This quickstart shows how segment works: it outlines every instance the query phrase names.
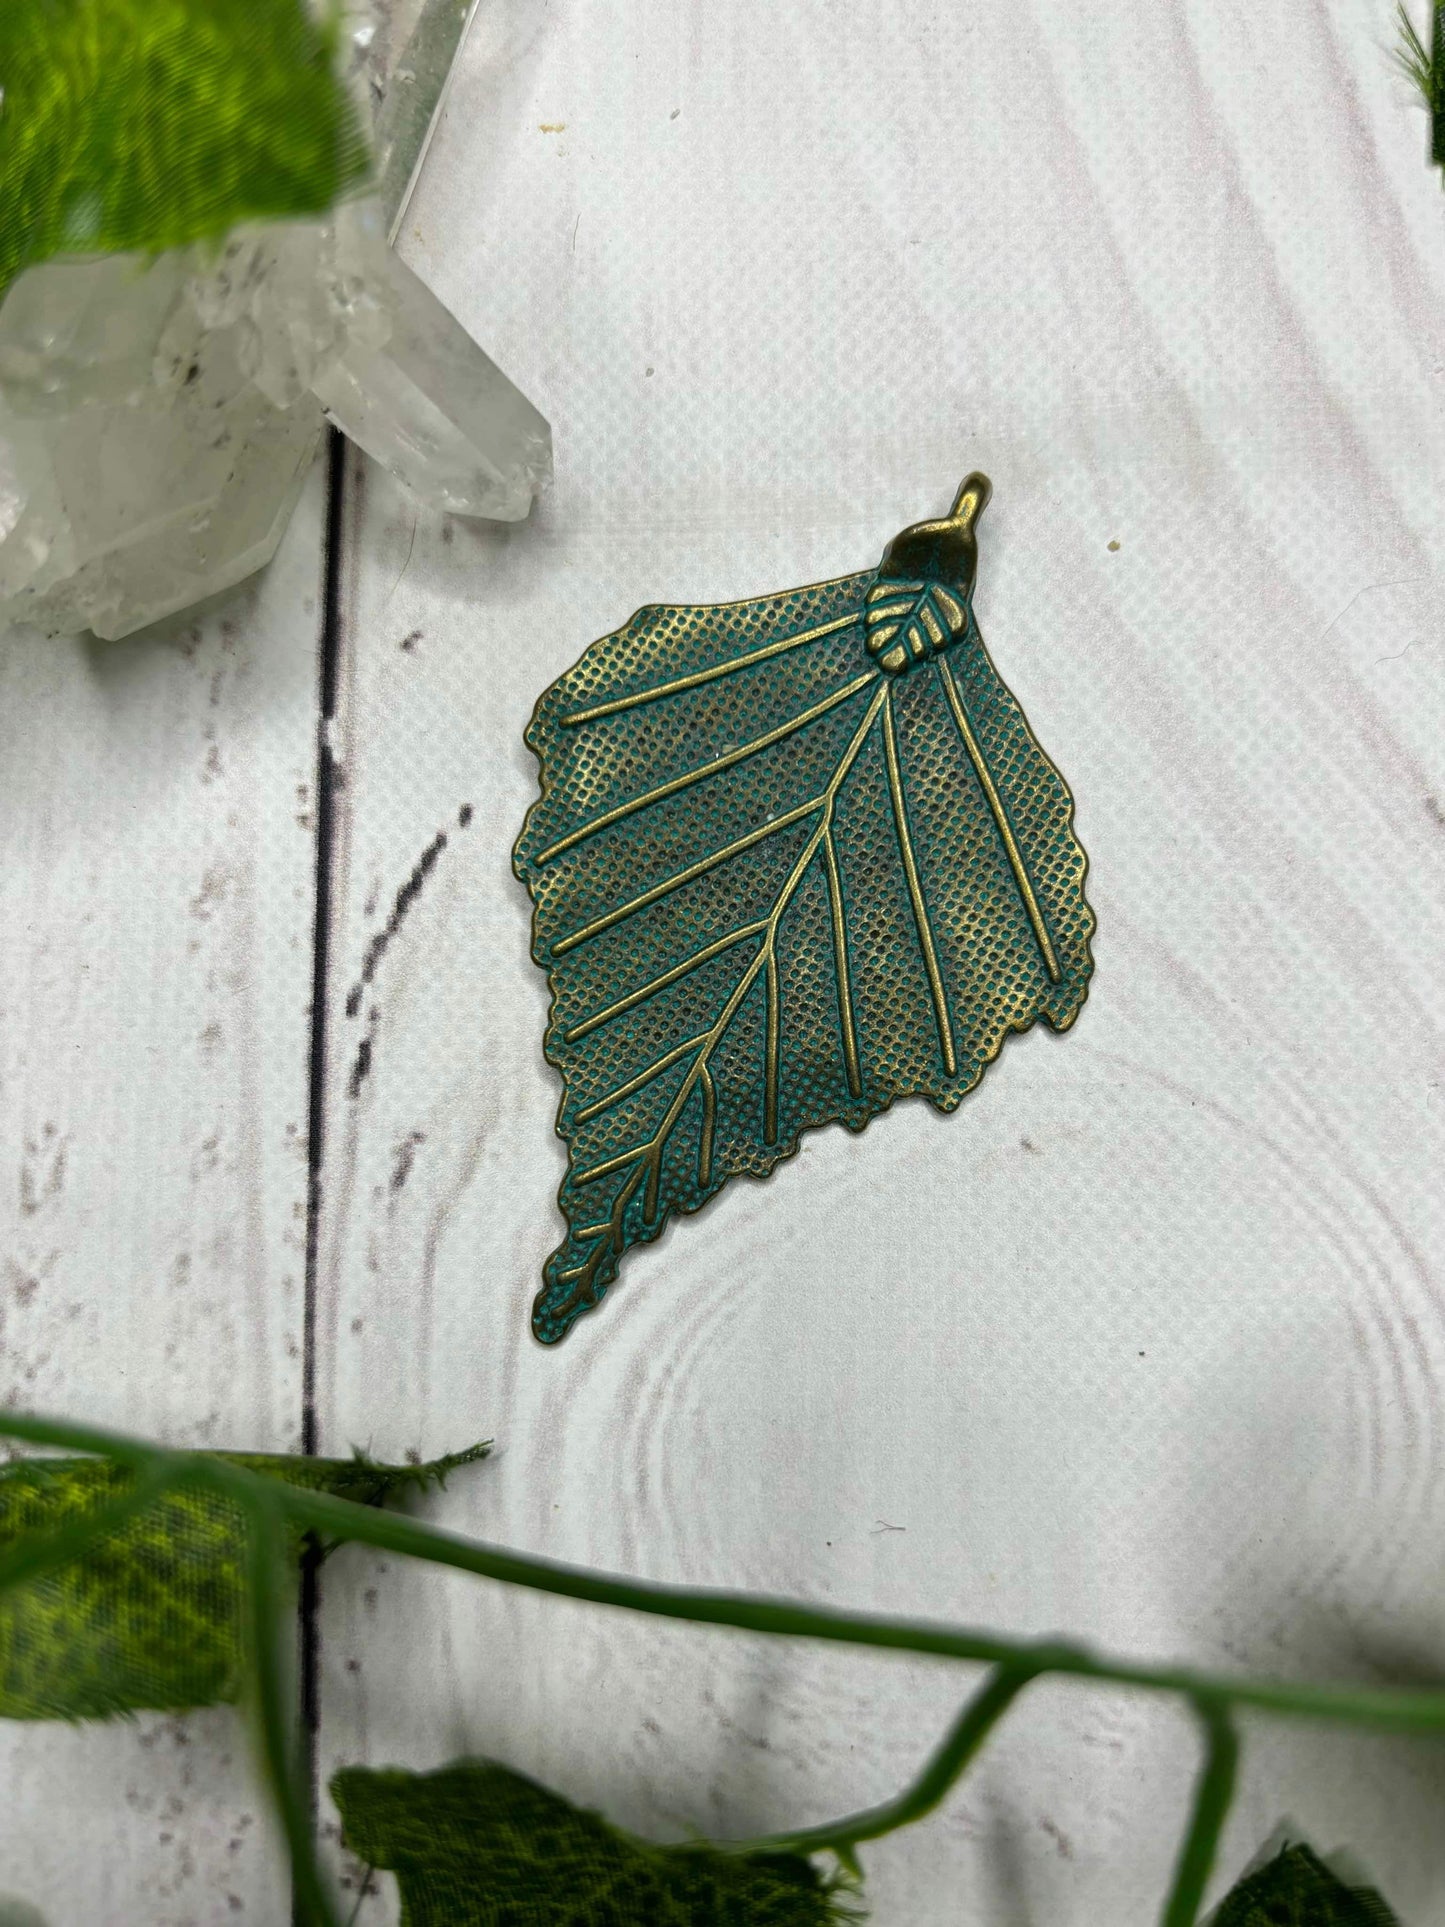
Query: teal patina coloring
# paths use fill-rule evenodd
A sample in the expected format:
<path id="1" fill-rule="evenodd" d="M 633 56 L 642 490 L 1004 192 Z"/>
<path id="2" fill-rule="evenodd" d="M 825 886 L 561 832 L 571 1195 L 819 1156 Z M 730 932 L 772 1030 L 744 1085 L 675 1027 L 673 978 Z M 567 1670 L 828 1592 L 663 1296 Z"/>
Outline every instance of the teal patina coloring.
<path id="1" fill-rule="evenodd" d="M 948 1112 L 978 1081 L 1011 1031 L 1072 1025 L 1087 995 L 1094 918 L 1083 894 L 1086 858 L 1074 834 L 1072 796 L 989 659 L 972 612 L 977 523 L 990 493 L 986 477 L 968 476 L 948 517 L 904 530 L 873 571 L 722 606 L 648 606 L 594 645 L 542 697 L 527 734 L 543 783 L 514 855 L 535 904 L 533 953 L 554 991 L 545 1051 L 565 1080 L 557 1127 L 570 1152 L 560 1199 L 569 1234 L 548 1261 L 532 1318 L 537 1338 L 552 1344 L 604 1296 L 628 1247 L 657 1237 L 672 1214 L 694 1212 L 736 1175 L 766 1176 L 807 1131 L 838 1120 L 856 1132 L 899 1097 L 921 1095 Z"/>

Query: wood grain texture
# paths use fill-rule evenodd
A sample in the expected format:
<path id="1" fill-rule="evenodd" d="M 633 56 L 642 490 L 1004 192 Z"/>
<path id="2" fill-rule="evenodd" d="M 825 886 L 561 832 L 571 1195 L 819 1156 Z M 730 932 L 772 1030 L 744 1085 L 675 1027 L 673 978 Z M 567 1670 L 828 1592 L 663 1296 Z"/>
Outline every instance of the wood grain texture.
<path id="1" fill-rule="evenodd" d="M 435 523 L 370 473 L 353 522 L 344 684 L 344 865 L 338 899 L 322 1307 L 323 1446 L 438 1451 L 495 1431 L 498 1459 L 447 1495 L 444 1517 L 490 1538 L 643 1574 L 1086 1635 L 1118 1647 L 1276 1672 L 1439 1670 L 1442 1233 L 1441 861 L 1445 851 L 1441 380 L 1445 237 L 1421 119 L 1389 66 L 1387 13 L 1369 4 L 1072 9 L 895 1 L 864 16 L 812 0 L 778 12 L 505 1 L 484 14 L 400 245 L 556 424 L 559 481 L 530 526 L 500 534 Z M 973 465 L 994 477 L 977 606 L 996 659 L 1075 788 L 1100 924 L 1095 994 L 1071 1038 L 1027 1037 L 951 1120 L 904 1108 L 857 1141 L 825 1132 L 767 1185 L 743 1185 L 637 1258 L 605 1310 L 556 1354 L 532 1345 L 526 1311 L 557 1229 L 556 1080 L 540 1056 L 546 997 L 506 854 L 536 785 L 520 736 L 538 691 L 640 602 L 748 596 L 870 564 L 902 524 L 943 507 Z M 326 1601 L 323 1759 L 432 1764 L 469 1748 L 495 1754 L 659 1836 L 800 1825 L 884 1796 L 914 1767 L 967 1682 L 950 1674 L 600 1616 L 393 1568 Z M 1143 1700 L 1046 1687 L 1022 1705 L 973 1779 L 930 1825 L 866 1853 L 878 1922 L 1073 1926 L 1154 1916 L 1195 1766 L 1188 1724 Z M 1445 1920 L 1435 1754 L 1254 1724 L 1224 1866 L 1236 1870 L 1286 1812 L 1327 1846 L 1348 1839 L 1412 1921 Z"/>
<path id="2" fill-rule="evenodd" d="M 1207 1664 L 1360 1677 L 1440 1672 L 1444 1074 L 1441 1001 L 1445 230 L 1420 118 L 1390 66 L 1388 7 L 1172 0 L 1152 11 L 890 1 L 865 16 L 814 0 L 780 11 L 498 0 L 482 16 L 401 246 L 557 427 L 558 486 L 529 526 L 500 532 L 428 518 L 373 470 L 351 466 L 320 1278 L 321 1449 L 437 1452 L 495 1432 L 503 1449 L 432 1509 L 486 1537 L 643 1574 L 1080 1635 Z M 953 1119 L 904 1108 L 859 1140 L 824 1132 L 767 1186 L 743 1185 L 652 1251 L 561 1353 L 533 1346 L 526 1311 L 557 1229 L 556 1081 L 540 1054 L 547 1000 L 507 855 L 537 781 L 521 732 L 539 691 L 643 600 L 736 598 L 863 567 L 977 463 L 994 477 L 977 606 L 991 649 L 1076 791 L 1100 927 L 1097 987 L 1073 1036 L 1024 1038 Z M 0 781 L 5 799 L 0 1135 L 6 1184 L 1 1391 L 189 1443 L 297 1445 L 300 1419 L 319 495 L 313 489 L 272 572 L 199 623 L 120 645 L 0 644 Z M 638 1623 L 355 1558 L 325 1573 L 321 1766 L 492 1753 L 658 1837 L 803 1825 L 886 1795 L 915 1767 L 969 1682 L 951 1671 Z M 1155 1912 L 1195 1764 L 1187 1722 L 1152 1702 L 1049 1685 L 1025 1699 L 960 1794 L 930 1823 L 865 1855 L 880 1926 L 1087 1927 Z M 9 1782 L 25 1789 L 0 1881 L 62 1921 L 283 1919 L 283 1886 L 229 1715 L 95 1732 L 5 1731 Z M 1348 1841 L 1415 1927 L 1445 1919 L 1437 1752 L 1252 1722 L 1226 1873 L 1288 1813 L 1325 1846 Z"/>
<path id="3" fill-rule="evenodd" d="M 268 575 L 200 613 L 123 642 L 48 641 L 24 630 L 0 636 L 0 780 L 6 829 L 0 907 L 0 1397 L 8 1405 L 116 1425 L 185 1446 L 298 1447 L 305 1226 L 308 1015 L 313 904 L 316 633 L 321 497 L 318 474 Z M 0 1727 L 10 1814 L 0 1887 L 31 1900 L 51 1922 L 146 1923 L 148 1927 L 283 1918 L 287 1887 L 240 1723 L 221 1710 L 186 1722 L 154 1716 L 106 1728 Z"/>

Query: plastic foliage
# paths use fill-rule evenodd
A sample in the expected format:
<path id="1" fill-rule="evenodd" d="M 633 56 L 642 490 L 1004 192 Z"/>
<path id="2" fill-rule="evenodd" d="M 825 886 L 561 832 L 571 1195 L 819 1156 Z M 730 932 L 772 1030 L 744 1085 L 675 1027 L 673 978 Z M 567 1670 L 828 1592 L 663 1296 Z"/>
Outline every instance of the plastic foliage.
<path id="1" fill-rule="evenodd" d="M 337 69 L 337 20 L 317 20 L 303 0 L 2 0 L 0 21 L 0 297 L 22 268 L 57 256 L 132 251 L 153 253 L 222 235 L 242 220 L 316 215 L 365 178 L 370 164 L 366 139 Z"/>
<path id="2" fill-rule="evenodd" d="M 1162 1927 L 1197 1927 L 1235 1788 L 1239 1754 L 1236 1714 L 1241 1710 L 1414 1735 L 1445 1735 L 1445 1687 L 1310 1682 L 1229 1675 L 1105 1654 L 1068 1640 L 1029 1638 L 943 1623 L 845 1611 L 816 1603 L 671 1586 L 575 1567 L 461 1537 L 326 1489 L 330 1475 L 303 1464 L 299 1479 L 276 1475 L 281 1462 L 174 1451 L 90 1426 L 0 1412 L 0 1435 L 43 1447 L 92 1454 L 124 1475 L 99 1509 L 78 1508 L 63 1525 L 37 1518 L 0 1548 L 0 1600 L 90 1555 L 174 1491 L 202 1490 L 231 1506 L 241 1522 L 246 1700 L 254 1717 L 262 1769 L 291 1855 L 297 1927 L 340 1927 L 341 1916 L 318 1858 L 312 1803 L 295 1741 L 294 1702 L 286 1657 L 295 1633 L 294 1567 L 298 1533 L 312 1533 L 324 1544 L 356 1543 L 491 1581 L 618 1610 L 775 1637 L 800 1638 L 971 1664 L 984 1672 L 916 1774 L 896 1795 L 876 1805 L 798 1831 L 710 1845 L 728 1856 L 790 1858 L 827 1854 L 852 1882 L 860 1878 L 859 1846 L 911 1825 L 942 1806 L 1024 1690 L 1041 1677 L 1053 1675 L 1173 1697 L 1193 1709 L 1201 1741 L 1201 1760 L 1170 1886 L 1159 1917 Z M 433 1476 L 484 1451 L 480 1448 L 433 1466 L 398 1469 L 389 1489 Z M 612 1910 L 612 1927 L 649 1927 L 658 1916 Z M 840 1918 L 852 1887 L 831 1889 L 815 1886 Z M 1302 1927 L 1357 1927 L 1351 1922 L 1305 1917 Z M 218 1579 L 229 1612 L 233 1598 L 228 1565 Z"/>
<path id="3" fill-rule="evenodd" d="M 1234 1888 L 1213 1919 L 1210 1927 L 1399 1927 L 1395 1916 L 1376 1891 L 1347 1884 L 1319 1859 L 1307 1845 L 1290 1844 Z"/>
<path id="4" fill-rule="evenodd" d="M 1403 0 L 1399 0 L 1397 11 L 1398 37 L 1395 52 L 1396 63 L 1419 91 L 1431 115 L 1430 157 L 1433 164 L 1445 170 L 1445 0 L 1433 0 L 1428 46 L 1416 26 Z"/>
<path id="5" fill-rule="evenodd" d="M 469 1760 L 426 1774 L 346 1768 L 333 1778 L 330 1791 L 342 1818 L 346 1845 L 369 1867 L 394 1871 L 399 1879 L 402 1927 L 545 1927 L 561 1921 L 579 1927 L 822 1927 L 858 1917 L 842 1898 L 838 1881 L 829 1881 L 802 1855 L 779 1852 L 733 1854 L 702 1846 L 660 1847 L 638 1839 L 519 1774 L 486 1760 Z"/>
<path id="6" fill-rule="evenodd" d="M 401 1927 L 527 1927 L 564 1920 L 574 1927 L 795 1927 L 860 1919 L 848 1900 L 857 1887 L 822 1881 L 809 1861 L 791 1852 L 732 1854 L 704 1846 L 660 1847 L 641 1841 L 500 1764 L 465 1759 L 431 1774 L 347 1767 L 333 1778 L 330 1791 L 343 1821 L 345 1845 L 370 1869 L 396 1873 L 401 1897 Z M 1377 1892 L 1341 1879 L 1305 1845 L 1294 1842 L 1236 1883 L 1209 1927 L 1400 1927 Z"/>
<path id="7" fill-rule="evenodd" d="M 142 1709 L 169 1710 L 236 1700 L 246 1678 L 245 1584 L 246 1522 L 242 1509 L 205 1485 L 181 1483 L 162 1493 L 118 1528 L 93 1538 L 77 1556 L 0 1593 L 0 1718 L 101 1718 Z M 14 1462 L 0 1472 L 0 1559 L 27 1546 L 42 1545 L 54 1534 L 103 1527 L 102 1514 L 135 1493 L 135 1474 L 101 1459 L 44 1459 Z M 423 1487 L 486 1449 L 424 1466 L 388 1466 L 367 1461 L 224 1454 L 222 1462 L 290 1484 L 367 1505 L 379 1505 L 410 1487 Z M 300 1555 L 302 1533 L 292 1530 L 291 1557 Z"/>

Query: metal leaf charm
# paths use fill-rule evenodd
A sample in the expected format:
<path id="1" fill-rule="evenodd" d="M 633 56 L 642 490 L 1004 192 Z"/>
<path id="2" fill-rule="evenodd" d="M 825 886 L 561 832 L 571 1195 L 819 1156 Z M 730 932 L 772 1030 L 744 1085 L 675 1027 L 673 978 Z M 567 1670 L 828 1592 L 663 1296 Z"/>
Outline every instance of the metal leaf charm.
<path id="1" fill-rule="evenodd" d="M 554 1343 L 603 1296 L 629 1246 L 657 1237 L 671 1213 L 695 1211 L 735 1175 L 766 1176 L 807 1130 L 840 1120 L 856 1131 L 900 1096 L 925 1095 L 946 1112 L 977 1082 L 1011 1030 L 1072 1024 L 1086 996 L 1094 919 L 1082 893 L 1087 860 L 1072 831 L 1072 798 L 989 659 L 972 615 L 976 523 L 990 492 L 985 476 L 968 477 L 948 518 L 904 530 L 874 570 L 752 601 L 692 607 L 648 606 L 594 645 L 541 699 L 526 737 L 541 762 L 542 785 L 514 858 L 535 902 L 533 953 L 554 990 L 545 1051 L 565 1080 L 557 1127 L 571 1153 L 560 1199 L 570 1233 L 548 1262 L 532 1316 L 537 1338 Z"/>

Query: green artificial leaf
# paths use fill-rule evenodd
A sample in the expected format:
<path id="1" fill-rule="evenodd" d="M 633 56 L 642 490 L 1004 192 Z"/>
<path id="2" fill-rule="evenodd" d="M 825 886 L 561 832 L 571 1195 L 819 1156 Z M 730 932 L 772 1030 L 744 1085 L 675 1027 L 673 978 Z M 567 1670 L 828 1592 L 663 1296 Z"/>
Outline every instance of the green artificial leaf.
<path id="1" fill-rule="evenodd" d="M 570 1233 L 547 1263 L 532 1328 L 552 1343 L 604 1295 L 628 1246 L 657 1237 L 672 1213 L 693 1213 L 735 1175 L 766 1176 L 808 1130 L 837 1120 L 858 1131 L 896 1099 L 920 1094 L 949 1112 L 977 1082 L 1011 1031 L 1072 1025 L 1088 991 L 1094 918 L 1082 891 L 1087 860 L 1073 832 L 1072 797 L 989 658 L 972 612 L 976 521 L 989 492 L 986 477 L 969 476 L 949 517 L 903 531 L 873 571 L 725 606 L 649 606 L 597 643 L 542 697 L 528 732 L 543 782 L 514 856 L 535 903 L 533 955 L 549 974 L 554 997 L 545 1050 L 565 1079 L 557 1126 L 570 1150 L 560 1201 Z"/>
<path id="2" fill-rule="evenodd" d="M 0 1927 L 48 1927 L 48 1923 L 40 1911 L 27 1902 L 8 1895 L 0 1894 Z"/>
<path id="3" fill-rule="evenodd" d="M 1398 38 L 1394 53 L 1396 65 L 1415 86 L 1427 105 L 1433 109 L 1435 102 L 1435 82 L 1430 55 L 1403 0 L 1397 0 L 1397 24 Z"/>
<path id="4" fill-rule="evenodd" d="M 854 1917 L 809 1860 L 782 1853 L 730 1854 L 706 1847 L 659 1847 L 635 1838 L 519 1774 L 485 1760 L 469 1760 L 427 1774 L 347 1768 L 332 1778 L 331 1793 L 342 1816 L 346 1846 L 366 1865 L 398 1874 L 404 1927 L 643 1927 L 825 1927 Z"/>
<path id="5" fill-rule="evenodd" d="M 238 1508 L 207 1487 L 183 1485 L 164 1494 L 121 1529 L 95 1541 L 78 1557 L 0 1591 L 0 1717 L 13 1719 L 100 1718 L 140 1709 L 170 1710 L 235 1700 L 243 1687 L 246 1657 L 245 1522 Z M 103 1458 L 18 1460 L 0 1470 L 0 1559 L 27 1541 L 92 1517 L 131 1489 L 134 1474 Z M 485 1446 L 426 1465 L 388 1466 L 366 1460 L 218 1454 L 227 1464 L 372 1506 L 443 1477 L 450 1469 L 485 1454 Z"/>
<path id="6" fill-rule="evenodd" d="M 1394 1915 L 1379 1895 L 1370 1889 L 1348 1886 L 1304 1844 L 1283 1847 L 1279 1854 L 1235 1886 L 1214 1917 L 1212 1927 L 1399 1927 Z"/>
<path id="7" fill-rule="evenodd" d="M 154 252 L 222 235 L 241 220 L 320 214 L 366 175 L 370 159 L 355 111 L 337 72 L 335 27 L 318 21 L 303 0 L 0 0 L 0 297 L 21 268 L 56 256 L 124 251 Z"/>
<path id="8" fill-rule="evenodd" d="M 1430 157 L 1435 165 L 1445 167 L 1445 0 L 1434 0 L 1430 10 L 1431 22 L 1428 47 L 1415 25 L 1405 0 L 1397 0 L 1397 39 L 1394 55 L 1397 66 L 1418 89 L 1431 115 Z"/>

